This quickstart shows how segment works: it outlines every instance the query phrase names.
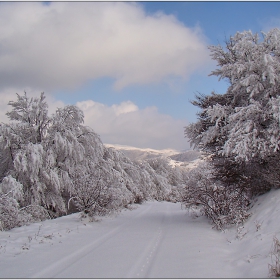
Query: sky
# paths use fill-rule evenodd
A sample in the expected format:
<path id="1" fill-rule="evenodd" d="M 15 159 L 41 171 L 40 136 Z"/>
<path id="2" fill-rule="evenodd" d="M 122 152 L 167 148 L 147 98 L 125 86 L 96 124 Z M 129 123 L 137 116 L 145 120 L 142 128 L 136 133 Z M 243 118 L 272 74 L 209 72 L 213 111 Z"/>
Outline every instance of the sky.
<path id="1" fill-rule="evenodd" d="M 16 93 L 21 94 L 25 91 L 29 97 L 39 96 L 42 91 L 46 94 L 49 105 L 49 114 L 55 113 L 56 108 L 71 104 L 75 105 L 82 109 L 85 115 L 84 124 L 94 129 L 104 143 L 127 145 L 142 148 L 185 150 L 191 148 L 184 134 L 184 127 L 196 121 L 198 109 L 190 103 L 197 93 L 209 94 L 213 91 L 224 94 L 228 86 L 227 82 L 209 75 L 216 67 L 216 62 L 212 60 L 207 46 L 221 44 L 223 47 L 226 40 L 237 32 L 248 30 L 259 33 L 276 27 L 280 28 L 280 2 L 160 2 L 0 2 L 0 122 L 9 122 L 5 113 L 10 110 L 8 102 L 16 99 Z"/>

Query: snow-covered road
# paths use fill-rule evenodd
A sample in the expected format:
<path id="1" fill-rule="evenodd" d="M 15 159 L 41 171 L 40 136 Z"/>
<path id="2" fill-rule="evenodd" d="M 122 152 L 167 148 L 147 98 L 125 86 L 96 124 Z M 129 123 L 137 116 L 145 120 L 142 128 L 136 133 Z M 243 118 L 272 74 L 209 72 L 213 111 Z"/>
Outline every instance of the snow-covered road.
<path id="1" fill-rule="evenodd" d="M 167 278 L 222 277 L 231 277 L 239 274 L 233 273 L 228 257 L 231 250 L 225 240 L 225 235 L 212 229 L 208 222 L 204 218 L 192 219 L 180 205 L 166 202 L 148 202 L 131 211 L 124 211 L 116 217 L 106 218 L 98 222 L 86 223 L 79 221 L 77 214 L 50 221 L 21 228 L 13 229 L 11 233 L 18 234 L 18 238 L 14 237 L 14 243 L 23 242 L 20 250 L 1 256 L 0 271 L 0 277 L 43 278 Z M 9 242 L 9 232 L 1 233 L 2 241 L 6 239 L 7 248 L 12 246 Z"/>
<path id="2" fill-rule="evenodd" d="M 93 222 L 86 220 L 81 221 L 78 213 L 56 219 L 17 228 L 4 232 L 0 232 L 0 278 L 264 278 L 268 277 L 268 265 L 271 261 L 270 252 L 274 235 L 280 239 L 279 225 L 280 221 L 280 190 L 275 190 L 259 198 L 252 210 L 253 214 L 245 225 L 238 232 L 234 226 L 225 233 L 213 230 L 207 219 L 203 217 L 193 219 L 185 209 L 181 209 L 181 205 L 167 202 L 148 202 L 138 206 L 133 210 L 123 210 L 120 214 Z"/>

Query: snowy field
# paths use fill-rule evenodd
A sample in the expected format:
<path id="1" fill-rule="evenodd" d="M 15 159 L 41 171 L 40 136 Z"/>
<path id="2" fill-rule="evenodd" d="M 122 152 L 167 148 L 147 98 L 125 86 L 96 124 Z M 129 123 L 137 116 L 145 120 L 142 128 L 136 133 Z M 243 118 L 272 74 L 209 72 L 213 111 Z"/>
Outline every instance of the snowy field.
<path id="1" fill-rule="evenodd" d="M 7 278 L 152 278 L 268 278 L 268 264 L 271 263 L 270 253 L 274 235 L 280 239 L 280 190 L 274 190 L 260 197 L 251 210 L 252 215 L 242 229 L 234 227 L 224 232 L 215 231 L 204 217 L 195 218 L 177 204 L 166 202 L 148 202 L 138 206 L 131 210 L 125 210 L 119 214 L 92 222 L 85 220 L 81 221 L 78 213 L 56 219 L 17 228 L 4 232 L 0 232 L 0 278 Z"/>

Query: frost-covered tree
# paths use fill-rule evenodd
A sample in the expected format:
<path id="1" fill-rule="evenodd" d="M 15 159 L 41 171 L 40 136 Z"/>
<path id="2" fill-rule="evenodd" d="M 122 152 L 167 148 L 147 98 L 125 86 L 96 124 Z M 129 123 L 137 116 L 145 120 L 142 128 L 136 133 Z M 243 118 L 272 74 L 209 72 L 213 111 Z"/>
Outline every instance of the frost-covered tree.
<path id="1" fill-rule="evenodd" d="M 226 198 L 239 193 L 231 207 L 242 210 L 242 206 L 246 206 L 247 200 L 253 196 L 265 192 L 273 187 L 280 187 L 280 166 L 279 162 L 280 132 L 280 29 L 274 29 L 266 33 L 262 33 L 261 40 L 258 34 L 254 34 L 250 31 L 238 32 L 226 42 L 225 49 L 221 46 L 210 46 L 211 56 L 217 63 L 218 68 L 210 74 L 216 76 L 227 81 L 229 85 L 227 91 L 223 94 L 212 93 L 208 95 L 199 94 L 192 103 L 200 108 L 197 122 L 185 127 L 185 134 L 191 140 L 192 145 L 210 155 L 213 179 L 227 194 Z M 223 200 L 217 200 L 225 213 L 226 213 L 228 199 Z M 201 189 L 196 183 L 191 193 L 189 187 L 187 193 L 198 197 L 196 188 Z M 225 216 L 230 217 L 230 212 Z M 215 197 L 213 192 L 210 196 Z"/>
<path id="2" fill-rule="evenodd" d="M 23 196 L 23 192 L 22 185 L 9 175 L 3 179 L 0 185 L 0 230 L 7 230 L 20 225 L 19 205 L 18 201 L 22 200 Z"/>
<path id="3" fill-rule="evenodd" d="M 175 166 L 173 168 L 170 164 L 167 159 L 163 157 L 155 158 L 146 160 L 149 165 L 152 169 L 152 171 L 147 171 L 152 175 L 153 181 L 156 187 L 155 189 L 156 193 L 155 197 L 158 197 L 158 200 L 166 200 L 175 202 L 177 201 L 181 201 L 180 192 L 183 185 L 185 185 L 186 178 L 186 170 Z"/>
<path id="4" fill-rule="evenodd" d="M 125 174 L 124 169 L 119 165 L 123 162 L 115 159 L 120 157 L 118 152 L 109 148 L 104 147 L 103 156 L 96 162 L 91 162 L 89 170 L 85 171 L 82 166 L 76 169 L 72 177 L 72 182 L 75 187 L 71 193 L 72 197 L 70 198 L 78 209 L 91 216 L 98 215 L 104 215 L 113 211 L 117 211 L 125 207 L 129 204 L 134 203 L 135 198 L 135 194 L 129 189 L 125 183 L 129 180 L 128 176 Z M 116 165 L 120 166 L 117 170 Z M 140 190 L 138 190 L 139 194 Z"/>
<path id="5" fill-rule="evenodd" d="M 225 49 L 221 46 L 210 46 L 211 57 L 217 62 L 218 68 L 210 74 L 228 81 L 229 86 L 225 94 L 198 95 L 193 104 L 197 106 L 202 110 L 198 113 L 198 121 L 186 127 L 185 132 L 193 145 L 206 152 L 213 155 L 213 162 L 220 172 L 220 179 L 224 180 L 225 184 L 229 185 L 234 181 L 246 182 L 250 189 L 257 193 L 273 187 L 280 187 L 280 181 L 272 174 L 272 170 L 279 170 L 279 164 L 275 158 L 279 159 L 280 131 L 280 29 L 274 29 L 265 33 L 260 41 L 259 34 L 254 34 L 250 31 L 238 32 L 226 42 Z M 256 180 L 260 183 L 255 184 Z"/>
<path id="6" fill-rule="evenodd" d="M 57 109 L 56 113 L 50 117 L 48 115 L 48 106 L 45 100 L 45 96 L 42 92 L 40 98 L 29 99 L 25 93 L 23 96 L 17 95 L 17 101 L 8 103 L 12 106 L 12 110 L 6 114 L 12 122 L 6 124 L 2 124 L 0 130 L 1 135 L 0 142 L 2 160 L 1 179 L 8 175 L 12 176 L 23 185 L 23 194 L 24 198 L 21 204 L 22 206 L 35 205 L 39 205 L 58 215 L 62 214 L 66 212 L 65 201 L 63 194 L 70 194 L 75 186 L 73 186 L 72 179 L 74 172 L 78 166 L 82 166 L 86 173 L 90 168 L 89 163 L 94 162 L 96 158 L 102 154 L 103 146 L 98 136 L 89 128 L 82 125 L 83 121 L 83 112 L 75 106 L 68 106 Z"/>
<path id="7" fill-rule="evenodd" d="M 226 79 L 230 85 L 227 91 L 224 95 L 219 95 L 214 93 L 210 96 L 199 96 L 193 104 L 199 106 L 202 110 L 199 114 L 199 122 L 192 124 L 186 128 L 186 133 L 195 145 L 207 150 L 211 147 L 217 143 L 214 151 L 226 156 L 234 156 L 238 159 L 243 159 L 248 160 L 256 156 L 265 157 L 269 154 L 272 154 L 279 150 L 279 134 L 280 132 L 279 121 L 280 114 L 279 109 L 280 99 L 279 95 L 280 49 L 280 29 L 274 29 L 264 35 L 263 40 L 259 42 L 258 34 L 253 35 L 250 31 L 238 33 L 227 42 L 225 51 L 221 46 L 210 46 L 212 58 L 218 62 L 219 69 L 212 72 L 211 75 L 215 75 L 222 79 Z"/>

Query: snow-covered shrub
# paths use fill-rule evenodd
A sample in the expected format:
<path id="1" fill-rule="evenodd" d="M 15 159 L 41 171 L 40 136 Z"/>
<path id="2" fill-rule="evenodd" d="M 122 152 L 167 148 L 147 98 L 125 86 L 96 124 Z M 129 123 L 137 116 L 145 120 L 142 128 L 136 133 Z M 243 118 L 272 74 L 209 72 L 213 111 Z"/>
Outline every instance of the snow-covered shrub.
<path id="1" fill-rule="evenodd" d="M 157 159 L 147 160 L 141 162 L 141 166 L 142 170 L 146 173 L 147 177 L 146 178 L 147 182 L 144 183 L 147 184 L 147 183 L 151 186 L 150 189 L 150 197 L 156 200 L 161 201 L 165 200 L 168 192 L 168 189 L 171 187 L 165 175 L 166 175 L 161 168 L 156 169 L 158 168 L 154 167 L 157 166 L 159 162 Z M 162 167 L 161 164 L 160 167 Z"/>
<path id="2" fill-rule="evenodd" d="M 23 193 L 23 188 L 22 184 L 15 180 L 12 176 L 8 175 L 9 176 L 3 178 L 2 182 L 0 185 L 0 230 L 8 230 L 20 226 L 34 222 L 41 221 L 50 218 L 50 217 L 46 209 L 38 205 L 31 205 L 24 207 L 20 208 L 20 202 L 22 202 L 24 196 Z"/>
<path id="3" fill-rule="evenodd" d="M 8 230 L 15 227 L 20 226 L 19 211 L 19 206 L 17 200 L 13 198 L 5 196 L 6 195 L 0 195 L 0 229 L 3 230 Z"/>
<path id="4" fill-rule="evenodd" d="M 23 195 L 22 189 L 22 185 L 15 180 L 14 178 L 9 175 L 3 179 L 0 185 L 0 230 L 8 230 L 14 227 L 21 225 L 21 222 L 19 212 L 19 205 L 18 201 L 22 199 Z"/>
<path id="5" fill-rule="evenodd" d="M 77 187 L 73 188 L 71 200 L 81 212 L 83 211 L 91 216 L 104 214 L 124 208 L 133 203 L 141 203 L 148 200 L 155 199 L 161 201 L 161 200 L 178 201 L 179 194 L 169 182 L 169 176 L 173 175 L 172 179 L 177 182 L 180 178 L 171 166 L 165 164 L 167 162 L 162 160 L 153 162 L 147 161 L 132 161 L 122 153 L 112 148 L 108 148 L 104 147 L 103 151 L 103 155 L 95 165 L 92 165 L 89 172 L 85 173 L 82 169 L 75 172 L 76 175 L 71 177 L 73 184 Z"/>
<path id="6" fill-rule="evenodd" d="M 214 227 L 220 230 L 231 224 L 242 224 L 249 217 L 249 213 L 247 212 L 249 204 L 249 200 L 245 193 L 234 185 L 226 187 L 215 180 L 214 173 L 214 169 L 208 161 L 200 164 L 197 168 L 191 170 L 189 173 L 185 188 L 182 194 L 182 204 L 189 209 L 199 209 L 200 213 L 208 217 L 214 225 Z"/>
<path id="7" fill-rule="evenodd" d="M 167 201 L 175 203 L 178 202 L 182 202 L 182 193 L 184 192 L 184 188 L 181 184 L 180 186 L 172 186 L 166 198 L 166 202 Z"/>
<path id="8" fill-rule="evenodd" d="M 150 166 L 154 169 L 156 173 L 164 177 L 168 180 L 168 184 L 175 186 L 182 184 L 183 180 L 183 170 L 180 168 L 176 166 L 172 166 L 170 165 L 168 160 L 164 157 L 160 157 L 156 158 L 148 159 L 146 161 L 148 162 Z"/>
<path id="9" fill-rule="evenodd" d="M 35 205 L 30 205 L 23 207 L 19 209 L 19 214 L 21 222 L 21 225 L 24 225 L 36 222 L 43 221 L 47 219 L 51 219 L 57 217 L 52 215 L 54 213 L 51 211 L 49 211 L 43 207 L 39 205 L 37 205 L 33 204 Z"/>
<path id="10" fill-rule="evenodd" d="M 101 165 L 97 165 L 89 172 L 83 172 L 83 170 L 77 170 L 76 174 L 72 177 L 73 183 L 75 187 L 72 192 L 72 197 L 69 199 L 72 199 L 77 208 L 90 216 L 99 215 L 105 215 L 113 211 L 115 211 L 123 207 L 122 202 L 123 202 L 122 198 L 123 194 L 119 190 L 119 186 L 117 177 L 112 175 L 113 173 L 110 172 L 106 174 L 107 170 Z"/>

